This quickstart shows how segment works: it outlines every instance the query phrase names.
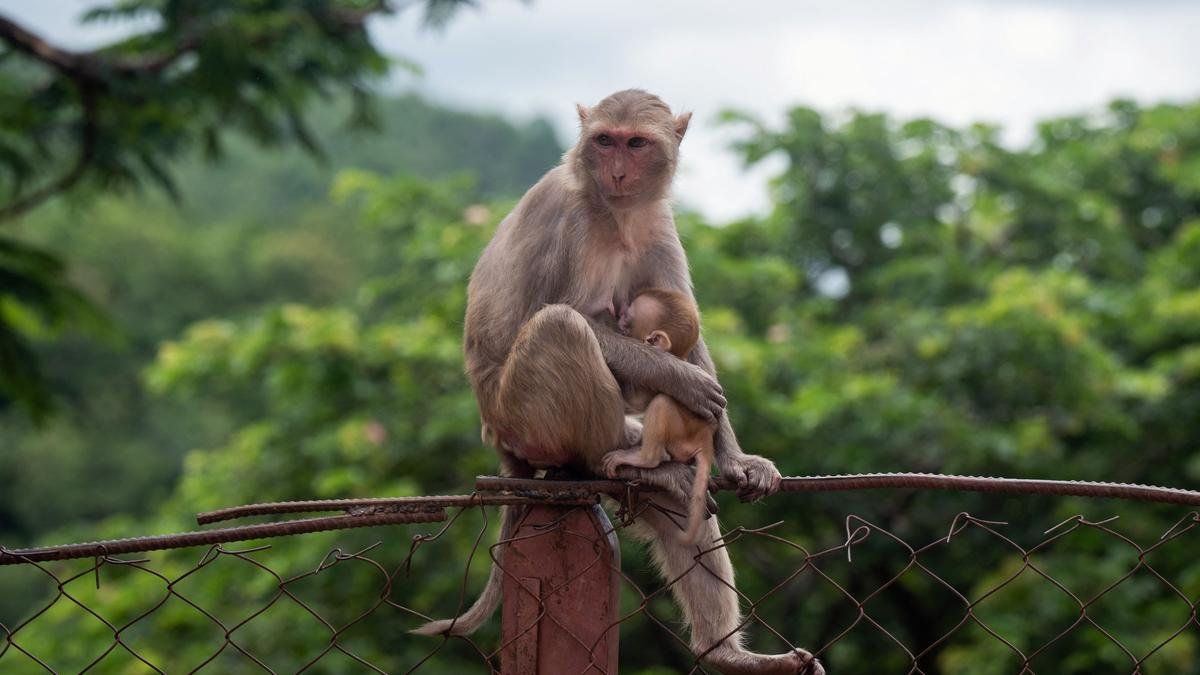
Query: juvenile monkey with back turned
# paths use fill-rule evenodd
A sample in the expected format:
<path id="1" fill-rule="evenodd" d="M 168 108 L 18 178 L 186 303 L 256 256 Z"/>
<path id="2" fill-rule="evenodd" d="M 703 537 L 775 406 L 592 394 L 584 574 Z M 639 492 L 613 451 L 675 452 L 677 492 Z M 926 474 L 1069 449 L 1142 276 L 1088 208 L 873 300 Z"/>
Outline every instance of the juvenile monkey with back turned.
<path id="1" fill-rule="evenodd" d="M 668 459 L 684 463 L 695 461 L 696 472 L 689 500 L 688 526 L 679 538 L 682 543 L 689 545 L 697 543 L 705 515 L 708 479 L 713 464 L 715 423 L 698 417 L 665 394 L 641 390 L 626 398 L 630 412 L 645 412 L 640 446 L 608 452 L 601 463 L 606 476 L 615 477 L 621 465 L 648 469 L 656 467 Z M 700 318 L 696 303 L 689 295 L 677 291 L 655 288 L 641 291 L 621 317 L 619 326 L 623 332 L 654 347 L 686 360 L 699 338 Z"/>

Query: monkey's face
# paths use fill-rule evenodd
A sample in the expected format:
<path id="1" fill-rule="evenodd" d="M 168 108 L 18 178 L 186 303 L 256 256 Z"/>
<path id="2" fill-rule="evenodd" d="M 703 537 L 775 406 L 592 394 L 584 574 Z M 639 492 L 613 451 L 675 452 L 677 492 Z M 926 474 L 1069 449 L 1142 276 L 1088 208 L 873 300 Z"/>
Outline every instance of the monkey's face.
<path id="1" fill-rule="evenodd" d="M 592 160 L 588 164 L 599 192 L 612 207 L 629 207 L 642 202 L 660 198 L 670 182 L 675 147 L 664 147 L 664 139 L 647 129 L 623 126 L 596 125 L 585 140 L 586 152 Z"/>
<path id="2" fill-rule="evenodd" d="M 619 328 L 625 334 L 643 341 L 647 336 L 661 325 L 665 309 L 659 301 L 647 295 L 637 296 L 621 316 L 619 322 Z"/>
<path id="3" fill-rule="evenodd" d="M 627 90 L 611 94 L 591 109 L 577 104 L 582 133 L 573 152 L 577 164 L 589 177 L 598 196 L 611 208 L 622 210 L 661 199 L 665 196 L 674 173 L 680 143 L 688 127 L 691 113 L 673 116 L 668 106 L 657 97 L 640 90 Z"/>
<path id="4" fill-rule="evenodd" d="M 585 165 L 599 193 L 610 207 L 621 209 L 628 208 L 662 198 L 668 189 L 674 170 L 675 157 L 677 153 L 677 139 L 671 134 L 664 134 L 661 129 L 652 126 L 597 123 L 586 128 L 580 143 Z"/>

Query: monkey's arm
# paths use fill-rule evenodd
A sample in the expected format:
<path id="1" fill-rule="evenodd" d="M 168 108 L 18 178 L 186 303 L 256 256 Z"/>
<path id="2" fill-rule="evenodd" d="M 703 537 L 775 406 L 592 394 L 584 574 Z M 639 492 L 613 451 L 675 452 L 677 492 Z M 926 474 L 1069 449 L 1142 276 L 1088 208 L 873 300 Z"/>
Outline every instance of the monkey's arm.
<path id="1" fill-rule="evenodd" d="M 701 368 L 618 332 L 602 316 L 589 319 L 607 365 L 621 386 L 667 394 L 702 419 L 713 420 L 720 416 L 726 403 L 722 390 L 714 375 Z"/>
<path id="2" fill-rule="evenodd" d="M 738 486 L 737 495 L 743 501 L 755 501 L 778 491 L 781 483 L 781 475 L 771 460 L 760 456 L 747 454 L 741 448 L 726 412 L 720 415 L 714 440 L 716 464 L 722 477 L 734 480 Z M 692 349 L 688 360 L 715 376 L 715 366 L 702 339 Z"/>

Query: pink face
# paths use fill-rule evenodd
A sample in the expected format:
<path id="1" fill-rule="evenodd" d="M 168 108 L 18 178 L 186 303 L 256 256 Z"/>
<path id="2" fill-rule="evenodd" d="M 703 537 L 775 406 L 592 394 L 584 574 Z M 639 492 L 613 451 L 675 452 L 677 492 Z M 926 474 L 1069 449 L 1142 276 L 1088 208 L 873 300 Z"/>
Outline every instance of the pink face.
<path id="1" fill-rule="evenodd" d="M 590 142 L 598 162 L 597 179 L 606 197 L 614 201 L 629 200 L 637 196 L 647 178 L 656 178 L 662 166 L 663 151 L 655 146 L 657 142 L 654 137 L 635 128 L 623 127 L 598 127 L 592 131 Z"/>

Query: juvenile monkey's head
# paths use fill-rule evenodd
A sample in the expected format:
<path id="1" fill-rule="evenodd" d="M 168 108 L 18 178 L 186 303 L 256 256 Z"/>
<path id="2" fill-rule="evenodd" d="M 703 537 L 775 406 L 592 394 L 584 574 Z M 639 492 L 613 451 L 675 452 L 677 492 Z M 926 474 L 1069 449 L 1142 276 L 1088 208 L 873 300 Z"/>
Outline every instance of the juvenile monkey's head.
<path id="1" fill-rule="evenodd" d="M 686 293 L 658 288 L 645 290 L 637 295 L 620 319 L 620 326 L 631 336 L 685 359 L 699 339 L 700 317 L 695 301 Z"/>
<path id="2" fill-rule="evenodd" d="M 662 199 L 666 196 L 676 168 L 679 145 L 688 127 L 691 113 L 674 116 L 667 105 L 658 97 L 642 90 L 630 89 L 614 93 L 590 108 L 577 105 L 581 128 L 580 139 L 567 158 L 578 177 L 609 208 L 621 210 Z"/>

